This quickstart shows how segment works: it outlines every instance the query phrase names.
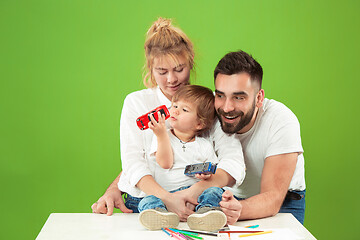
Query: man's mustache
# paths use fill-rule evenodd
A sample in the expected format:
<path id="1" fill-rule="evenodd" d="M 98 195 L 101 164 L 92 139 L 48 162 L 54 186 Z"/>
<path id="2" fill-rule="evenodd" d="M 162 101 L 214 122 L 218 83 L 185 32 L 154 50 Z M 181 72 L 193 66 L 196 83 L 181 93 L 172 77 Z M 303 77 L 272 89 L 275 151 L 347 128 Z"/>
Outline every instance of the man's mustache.
<path id="1" fill-rule="evenodd" d="M 226 112 L 222 109 L 218 108 L 217 111 L 216 111 L 219 116 L 221 115 L 227 117 L 231 118 L 232 117 L 240 117 L 238 116 L 242 117 L 244 114 L 244 112 L 240 111 L 236 111 Z"/>

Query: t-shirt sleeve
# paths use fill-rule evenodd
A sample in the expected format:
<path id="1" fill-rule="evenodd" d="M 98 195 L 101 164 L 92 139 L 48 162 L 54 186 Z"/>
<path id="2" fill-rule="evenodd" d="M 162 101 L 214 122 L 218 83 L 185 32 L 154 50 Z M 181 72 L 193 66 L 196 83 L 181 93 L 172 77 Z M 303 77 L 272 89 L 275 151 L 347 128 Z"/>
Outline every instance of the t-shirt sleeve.
<path id="1" fill-rule="evenodd" d="M 217 120 L 210 134 L 212 140 L 214 144 L 214 149 L 219 161 L 217 168 L 221 168 L 229 174 L 236 180 L 235 187 L 239 186 L 243 181 L 245 177 L 245 165 L 243 153 L 242 148 L 240 141 L 236 139 L 234 135 L 229 135 L 223 132 L 221 128 L 220 124 Z"/>
<path id="2" fill-rule="evenodd" d="M 268 139 L 267 138 L 268 143 L 268 147 L 266 151 L 266 158 L 272 156 L 282 154 L 298 152 L 299 154 L 303 152 L 301 141 L 300 130 L 300 125 L 295 115 L 289 110 L 282 113 L 277 116 L 274 119 L 269 130 Z"/>

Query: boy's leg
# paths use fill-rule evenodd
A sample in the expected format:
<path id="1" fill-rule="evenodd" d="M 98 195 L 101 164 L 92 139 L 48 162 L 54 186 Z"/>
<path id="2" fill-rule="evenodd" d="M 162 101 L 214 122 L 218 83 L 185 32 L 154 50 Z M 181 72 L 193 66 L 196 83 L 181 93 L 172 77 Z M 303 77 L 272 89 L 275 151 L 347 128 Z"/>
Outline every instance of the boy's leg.
<path id="1" fill-rule="evenodd" d="M 162 201 L 162 200 L 152 195 L 150 195 L 145 197 L 139 202 L 138 207 L 139 212 L 141 212 L 147 209 L 153 209 L 160 208 L 166 210 L 166 206 L 165 205 Z"/>
<path id="2" fill-rule="evenodd" d="M 198 197 L 198 203 L 199 203 L 196 207 L 196 211 L 204 207 L 220 207 L 219 203 L 222 199 L 222 195 L 224 191 L 222 188 L 216 187 L 211 187 L 207 189 Z"/>
<path id="3" fill-rule="evenodd" d="M 147 196 L 140 201 L 138 208 L 140 212 L 139 219 L 142 225 L 146 228 L 150 230 L 159 230 L 162 228 L 173 228 L 178 226 L 179 222 L 179 217 L 174 213 L 167 211 L 165 205 L 162 200 L 152 195 Z"/>
<path id="4" fill-rule="evenodd" d="M 133 210 L 133 213 L 139 213 L 138 207 L 139 203 L 142 199 L 143 198 L 140 198 L 134 197 L 128 194 L 125 194 L 124 198 L 125 202 L 125 206 L 129 209 Z"/>
<path id="5" fill-rule="evenodd" d="M 221 210 L 219 204 L 222 198 L 223 189 L 216 187 L 212 187 L 207 189 L 199 196 L 198 200 L 199 204 L 196 207 L 196 212 L 188 217 L 187 221 L 188 225 L 191 229 L 209 231 L 214 231 L 220 229 L 226 225 L 227 219 L 225 214 Z"/>

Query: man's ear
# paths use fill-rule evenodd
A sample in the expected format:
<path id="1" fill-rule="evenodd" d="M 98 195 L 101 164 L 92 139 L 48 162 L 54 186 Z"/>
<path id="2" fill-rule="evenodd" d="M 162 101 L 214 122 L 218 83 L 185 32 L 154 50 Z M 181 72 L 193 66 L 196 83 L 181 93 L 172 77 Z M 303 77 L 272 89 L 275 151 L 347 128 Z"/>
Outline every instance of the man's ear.
<path id="1" fill-rule="evenodd" d="M 264 90 L 262 89 L 260 89 L 257 94 L 256 99 L 256 107 L 260 108 L 261 107 L 262 107 L 265 96 Z"/>

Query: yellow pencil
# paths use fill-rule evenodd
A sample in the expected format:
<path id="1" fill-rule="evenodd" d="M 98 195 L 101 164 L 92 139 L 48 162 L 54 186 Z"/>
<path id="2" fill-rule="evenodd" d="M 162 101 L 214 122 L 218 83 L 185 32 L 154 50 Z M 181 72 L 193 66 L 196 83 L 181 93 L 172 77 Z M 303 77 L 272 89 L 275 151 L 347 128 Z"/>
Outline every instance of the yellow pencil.
<path id="1" fill-rule="evenodd" d="M 259 235 L 263 234 L 272 233 L 272 231 L 265 231 L 263 232 L 250 233 L 248 234 L 239 235 L 239 237 L 246 237 L 250 236 Z"/>

